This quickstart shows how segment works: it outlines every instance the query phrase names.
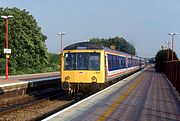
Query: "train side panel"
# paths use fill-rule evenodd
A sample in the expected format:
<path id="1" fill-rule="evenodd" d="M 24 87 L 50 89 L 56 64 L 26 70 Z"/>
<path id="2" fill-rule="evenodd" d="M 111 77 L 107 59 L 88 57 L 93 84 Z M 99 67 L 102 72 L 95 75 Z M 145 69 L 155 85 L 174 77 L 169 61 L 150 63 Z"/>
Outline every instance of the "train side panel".
<path id="1" fill-rule="evenodd" d="M 139 58 L 137 57 L 133 58 L 132 56 L 129 56 L 117 53 L 105 52 L 106 58 L 106 82 L 108 82 L 114 79 L 125 75 L 136 71 L 140 69 L 139 62 Z"/>

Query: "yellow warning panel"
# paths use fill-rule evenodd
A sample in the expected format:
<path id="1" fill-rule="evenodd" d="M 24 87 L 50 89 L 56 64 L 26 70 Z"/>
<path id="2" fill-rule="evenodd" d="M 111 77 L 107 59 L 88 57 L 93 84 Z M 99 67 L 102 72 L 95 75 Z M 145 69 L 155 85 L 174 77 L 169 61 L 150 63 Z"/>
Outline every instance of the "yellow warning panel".
<path id="1" fill-rule="evenodd" d="M 6 55 L 6 58 L 9 58 L 9 55 Z"/>

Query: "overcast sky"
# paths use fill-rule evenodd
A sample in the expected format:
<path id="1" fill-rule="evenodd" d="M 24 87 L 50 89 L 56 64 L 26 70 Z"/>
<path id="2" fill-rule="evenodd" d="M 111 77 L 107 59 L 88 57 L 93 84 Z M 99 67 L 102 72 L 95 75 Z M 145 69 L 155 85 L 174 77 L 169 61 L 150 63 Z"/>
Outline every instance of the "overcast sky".
<path id="1" fill-rule="evenodd" d="M 16 7 L 21 9 L 25 9 L 31 13 L 37 21 L 43 32 L 48 38 L 46 42 L 47 47 L 49 51 L 55 53 L 59 53 L 60 49 L 60 42 L 59 35 L 56 34 L 59 32 L 65 32 L 68 34 L 63 37 L 63 48 L 68 45 L 74 43 L 82 41 L 87 40 L 94 37 L 103 38 L 115 37 L 116 36 L 122 37 L 135 46 L 136 49 L 139 56 L 148 57 L 153 57 L 157 52 L 160 48 L 163 43 L 164 45 L 166 40 L 171 40 L 171 37 L 167 34 L 170 32 L 175 32 L 180 33 L 180 0 L 25 0 L 0 0 L 0 7 Z M 180 56 L 180 35 L 175 35 L 175 50 L 179 58 Z"/>

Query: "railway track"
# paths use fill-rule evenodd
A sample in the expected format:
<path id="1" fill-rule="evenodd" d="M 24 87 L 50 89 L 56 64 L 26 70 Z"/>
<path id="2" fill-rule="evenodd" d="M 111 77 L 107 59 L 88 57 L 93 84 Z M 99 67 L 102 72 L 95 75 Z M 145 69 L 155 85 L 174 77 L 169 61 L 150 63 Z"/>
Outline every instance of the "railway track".
<path id="1" fill-rule="evenodd" d="M 28 95 L 23 96 L 8 100 L 2 100 L 1 98 L 0 107 L 0 116 L 1 114 L 0 120 L 8 120 L 15 121 L 28 120 L 32 120 L 39 119 L 44 116 L 54 112 L 55 111 L 64 107 L 73 102 L 73 101 L 68 99 L 67 96 L 66 92 L 64 90 L 63 92 L 61 88 L 57 88 L 55 89 L 51 88 L 49 89 L 37 92 L 32 93 Z"/>
<path id="2" fill-rule="evenodd" d="M 0 110 L 0 114 L 6 113 L 11 111 L 16 110 L 20 108 L 21 108 L 31 105 L 42 102 L 43 101 L 49 99 L 47 98 L 52 98 L 54 95 L 51 96 L 50 94 L 55 93 L 57 93 L 55 92 L 62 89 L 58 88 L 56 89 L 50 89 L 44 90 L 38 93 L 34 92 L 29 95 L 34 95 L 32 96 L 27 96 L 27 95 L 23 97 L 18 100 L 17 99 L 9 102 L 6 102 L 6 104 L 1 104 Z"/>
<path id="3" fill-rule="evenodd" d="M 70 99 L 67 94 L 67 92 L 63 91 L 61 88 L 57 87 L 56 88 L 52 88 L 41 90 L 35 91 L 32 93 L 10 99 L 0 99 L 0 121 L 5 121 L 3 120 L 9 121 L 13 121 L 36 120 L 40 120 L 45 118 L 67 107 L 71 105 L 88 96 L 89 95 L 82 95 L 75 100 Z"/>

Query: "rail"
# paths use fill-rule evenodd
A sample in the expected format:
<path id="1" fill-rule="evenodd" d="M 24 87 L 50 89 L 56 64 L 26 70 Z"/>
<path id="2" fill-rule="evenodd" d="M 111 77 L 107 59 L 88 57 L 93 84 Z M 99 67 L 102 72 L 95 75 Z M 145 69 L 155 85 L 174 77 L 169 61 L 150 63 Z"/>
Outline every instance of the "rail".
<path id="1" fill-rule="evenodd" d="M 165 64 L 164 72 L 167 77 L 171 82 L 178 92 L 180 95 L 180 60 L 175 60 L 177 61 L 169 61 L 165 62 L 165 63 L 164 66 Z"/>
<path id="2" fill-rule="evenodd" d="M 36 92 L 34 95 L 32 92 L 32 98 L 31 96 L 29 97 L 22 98 L 20 102 L 20 99 L 19 102 L 7 102 L 6 106 L 4 103 L 3 107 L 1 103 L 0 107 L 0 115 L 16 110 L 27 107 L 28 106 L 37 104 L 50 99 L 54 97 L 57 97 L 57 95 L 60 96 L 58 95 L 63 95 L 61 96 L 65 95 L 65 92 L 61 91 L 63 89 L 59 88 L 52 88 L 48 89 Z"/>

